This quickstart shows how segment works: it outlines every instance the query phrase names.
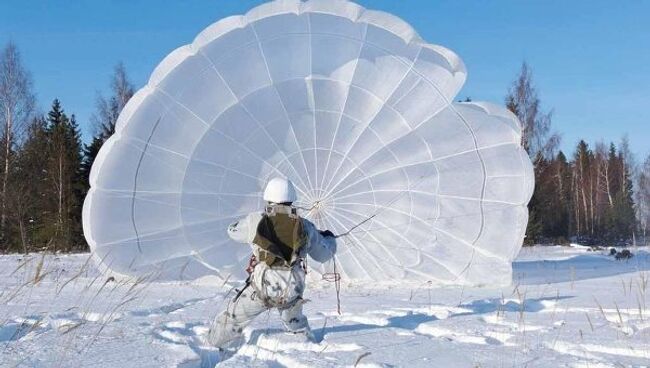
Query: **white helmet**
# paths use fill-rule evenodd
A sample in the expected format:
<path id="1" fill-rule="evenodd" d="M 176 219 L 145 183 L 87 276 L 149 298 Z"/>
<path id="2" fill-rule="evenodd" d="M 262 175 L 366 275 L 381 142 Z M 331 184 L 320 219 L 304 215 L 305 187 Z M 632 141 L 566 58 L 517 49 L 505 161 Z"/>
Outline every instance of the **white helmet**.
<path id="1" fill-rule="evenodd" d="M 263 199 L 268 202 L 279 203 L 290 203 L 295 202 L 297 198 L 294 186 L 290 180 L 284 178 L 276 177 L 269 181 L 266 187 L 263 195 Z"/>

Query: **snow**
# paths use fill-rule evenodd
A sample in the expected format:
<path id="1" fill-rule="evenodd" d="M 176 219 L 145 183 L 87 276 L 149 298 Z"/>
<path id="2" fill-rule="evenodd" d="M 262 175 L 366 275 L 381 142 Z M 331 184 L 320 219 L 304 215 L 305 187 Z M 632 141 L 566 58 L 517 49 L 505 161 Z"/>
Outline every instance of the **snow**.
<path id="1" fill-rule="evenodd" d="M 305 307 L 318 343 L 309 342 L 284 334 L 277 312 L 262 314 L 245 332 L 246 344 L 218 367 L 258 366 L 263 367 L 390 367 L 394 366 L 425 367 L 439 366 L 478 367 L 526 366 L 531 367 L 650 367 L 650 309 L 649 305 L 650 249 L 631 248 L 635 256 L 627 261 L 616 261 L 607 250 L 592 251 L 587 247 L 524 247 L 514 265 L 515 275 L 512 286 L 503 288 L 432 287 L 427 284 L 380 288 L 375 285 L 343 284 L 341 291 L 342 315 L 336 313 L 336 297 L 333 283 L 312 283 L 305 296 L 311 300 Z M 111 279 L 97 271 L 87 254 L 35 256 L 0 255 L 0 367 L 55 367 L 170 367 L 193 368 L 214 366 L 220 358 L 216 351 L 201 344 L 201 336 L 206 334 L 211 320 L 235 284 L 223 285 L 207 279 L 191 282 L 152 282 L 145 279 L 133 280 Z"/>

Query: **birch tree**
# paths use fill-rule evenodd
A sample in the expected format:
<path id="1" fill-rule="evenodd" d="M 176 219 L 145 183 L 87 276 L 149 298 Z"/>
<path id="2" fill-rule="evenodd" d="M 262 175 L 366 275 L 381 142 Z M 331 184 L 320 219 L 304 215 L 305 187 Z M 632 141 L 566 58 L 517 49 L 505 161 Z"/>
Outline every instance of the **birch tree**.
<path id="1" fill-rule="evenodd" d="M 96 103 L 96 111 L 90 119 L 93 124 L 96 131 L 95 136 L 101 136 L 105 141 L 114 133 L 117 120 L 122 110 L 134 93 L 134 88 L 128 77 L 124 64 L 120 62 L 115 66 L 113 74 L 111 78 L 110 87 L 111 93 L 107 98 L 99 93 Z"/>
<path id="2" fill-rule="evenodd" d="M 7 194 L 9 190 L 10 177 L 12 172 L 14 147 L 20 139 L 21 132 L 29 120 L 34 110 L 35 99 L 32 90 L 32 83 L 30 75 L 27 70 L 23 67 L 19 51 L 15 45 L 10 42 L 0 52 L 0 118 L 2 153 L 1 152 L 2 162 L 0 185 L 0 241 L 2 249 L 6 249 L 7 243 Z"/>
<path id="3" fill-rule="evenodd" d="M 636 200 L 636 212 L 639 225 L 640 231 L 645 243 L 648 244 L 647 235 L 650 228 L 650 154 L 649 154 L 639 169 L 639 171 L 636 182 L 637 182 L 635 194 Z"/>
<path id="4" fill-rule="evenodd" d="M 82 199 L 79 194 L 80 180 L 79 169 L 81 161 L 81 144 L 79 130 L 73 114 L 69 119 L 58 100 L 54 100 L 52 107 L 47 116 L 49 142 L 48 163 L 48 172 L 50 177 L 51 189 L 50 193 L 52 211 L 55 223 L 55 232 L 53 238 L 54 251 L 59 250 L 70 250 L 81 243 L 81 203 Z"/>
<path id="5" fill-rule="evenodd" d="M 544 112 L 541 107 L 541 101 L 537 90 L 534 85 L 532 72 L 527 63 L 523 61 L 519 74 L 513 82 L 505 99 L 506 106 L 510 110 L 518 117 L 522 124 L 522 145 L 535 161 L 535 163 L 542 157 L 549 159 L 553 159 L 560 139 L 558 134 L 552 131 L 551 124 L 552 116 L 552 112 Z"/>
<path id="6" fill-rule="evenodd" d="M 93 138 L 89 144 L 84 145 L 83 160 L 81 166 L 81 175 L 84 182 L 85 192 L 89 187 L 89 179 L 91 168 L 98 153 L 101 147 L 108 138 L 114 133 L 117 120 L 122 110 L 134 93 L 134 88 L 127 75 L 125 67 L 122 63 L 118 63 L 115 67 L 110 85 L 111 93 L 109 97 L 105 97 L 99 94 L 96 103 L 96 111 L 91 118 L 95 131 Z"/>

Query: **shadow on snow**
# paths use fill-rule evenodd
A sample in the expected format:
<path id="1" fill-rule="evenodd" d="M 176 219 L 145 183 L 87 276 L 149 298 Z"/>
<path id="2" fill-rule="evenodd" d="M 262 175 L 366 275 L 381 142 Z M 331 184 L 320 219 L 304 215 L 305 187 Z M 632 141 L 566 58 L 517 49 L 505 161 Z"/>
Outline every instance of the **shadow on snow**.
<path id="1" fill-rule="evenodd" d="M 512 299 L 504 300 L 498 298 L 478 299 L 458 306 L 469 311 L 450 314 L 447 318 L 451 318 L 470 315 L 479 315 L 493 313 L 497 311 L 512 312 L 538 312 L 550 307 L 547 302 L 552 302 L 572 298 L 574 296 L 558 296 L 556 297 L 532 298 L 524 299 L 522 303 Z M 406 315 L 387 318 L 388 323 L 384 325 L 364 324 L 366 323 L 349 324 L 325 327 L 315 331 L 314 333 L 317 342 L 321 342 L 325 336 L 332 333 L 353 332 L 365 330 L 373 330 L 391 328 L 403 329 L 412 332 L 420 325 L 424 323 L 440 320 L 436 316 L 424 313 L 408 312 Z"/>
<path id="2" fill-rule="evenodd" d="M 644 251 L 640 251 L 631 259 L 624 261 L 617 261 L 613 257 L 602 255 L 586 254 L 573 256 L 569 258 L 560 260 L 550 260 L 516 261 L 513 264 L 513 283 L 523 285 L 535 285 L 551 283 L 569 282 L 614 276 L 621 274 L 650 270 L 650 253 Z"/>

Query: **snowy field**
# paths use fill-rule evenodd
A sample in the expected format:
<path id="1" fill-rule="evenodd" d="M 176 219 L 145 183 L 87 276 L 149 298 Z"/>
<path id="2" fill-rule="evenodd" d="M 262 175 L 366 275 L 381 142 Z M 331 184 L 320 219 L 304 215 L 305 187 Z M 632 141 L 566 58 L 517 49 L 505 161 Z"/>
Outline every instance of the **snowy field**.
<path id="1" fill-rule="evenodd" d="M 341 290 L 341 316 L 336 313 L 336 296 L 333 284 L 323 283 L 308 289 L 306 311 L 319 343 L 305 343 L 281 332 L 281 323 L 276 312 L 261 315 L 246 331 L 247 344 L 218 367 L 337 367 L 341 366 L 384 367 L 650 367 L 650 252 L 646 249 L 632 249 L 636 256 L 627 261 L 616 261 L 605 252 L 591 252 L 582 247 L 535 247 L 523 249 L 515 265 L 515 282 L 508 288 L 432 288 L 427 285 L 375 288 L 343 284 Z M 200 345 L 199 341 L 232 285 L 216 285 L 208 281 L 165 283 L 114 280 L 98 273 L 88 254 L 64 256 L 0 256 L 0 367 L 211 367 L 218 354 Z"/>

